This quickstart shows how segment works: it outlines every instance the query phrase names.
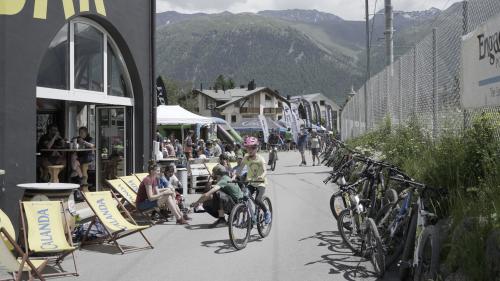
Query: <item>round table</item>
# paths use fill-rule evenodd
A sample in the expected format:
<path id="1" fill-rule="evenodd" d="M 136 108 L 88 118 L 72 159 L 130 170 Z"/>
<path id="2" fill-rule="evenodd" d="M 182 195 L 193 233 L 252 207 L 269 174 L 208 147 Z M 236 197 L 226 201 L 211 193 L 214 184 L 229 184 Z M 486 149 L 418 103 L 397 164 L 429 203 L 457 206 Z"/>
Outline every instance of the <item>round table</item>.
<path id="1" fill-rule="evenodd" d="M 24 194 L 23 201 L 62 201 L 65 209 L 67 221 L 71 230 L 73 230 L 75 223 L 75 219 L 73 215 L 76 214 L 74 197 L 73 196 L 73 190 L 78 189 L 80 186 L 77 184 L 65 183 L 24 183 L 16 185 L 24 190 Z"/>

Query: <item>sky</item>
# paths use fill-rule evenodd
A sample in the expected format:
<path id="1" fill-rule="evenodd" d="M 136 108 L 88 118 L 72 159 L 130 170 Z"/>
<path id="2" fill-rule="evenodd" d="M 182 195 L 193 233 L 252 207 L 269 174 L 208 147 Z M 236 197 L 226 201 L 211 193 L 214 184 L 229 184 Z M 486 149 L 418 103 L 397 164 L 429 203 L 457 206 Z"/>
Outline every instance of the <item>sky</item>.
<path id="1" fill-rule="evenodd" d="M 177 11 L 183 13 L 193 13 L 197 12 L 212 13 L 227 11 L 235 13 L 246 12 L 256 12 L 264 10 L 306 9 L 314 9 L 324 12 L 332 13 L 347 20 L 360 20 L 364 19 L 365 13 L 365 0 L 260 0 L 164 0 L 156 0 L 157 6 L 157 12 L 172 11 Z M 442 10 L 461 0 L 392 0 L 392 4 L 395 10 L 410 11 L 416 11 L 425 10 L 434 7 Z M 374 12 L 376 2 L 376 12 L 384 8 L 384 0 L 369 0 L 370 13 Z"/>

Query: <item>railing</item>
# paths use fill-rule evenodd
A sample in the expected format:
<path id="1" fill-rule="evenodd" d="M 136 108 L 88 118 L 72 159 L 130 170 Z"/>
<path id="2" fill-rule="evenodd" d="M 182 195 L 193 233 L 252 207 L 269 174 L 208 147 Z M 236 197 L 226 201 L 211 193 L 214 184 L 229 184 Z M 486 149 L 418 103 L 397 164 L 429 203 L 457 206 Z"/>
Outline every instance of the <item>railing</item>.
<path id="1" fill-rule="evenodd" d="M 244 107 L 239 109 L 241 114 L 245 113 L 254 114 L 260 114 L 260 108 L 248 108 Z M 283 108 L 263 108 L 263 113 L 266 114 L 279 114 L 283 113 Z"/>
<path id="2" fill-rule="evenodd" d="M 240 108 L 240 113 L 242 114 L 246 113 L 255 114 L 259 114 L 260 112 L 260 108 L 253 108 L 244 107 Z"/>

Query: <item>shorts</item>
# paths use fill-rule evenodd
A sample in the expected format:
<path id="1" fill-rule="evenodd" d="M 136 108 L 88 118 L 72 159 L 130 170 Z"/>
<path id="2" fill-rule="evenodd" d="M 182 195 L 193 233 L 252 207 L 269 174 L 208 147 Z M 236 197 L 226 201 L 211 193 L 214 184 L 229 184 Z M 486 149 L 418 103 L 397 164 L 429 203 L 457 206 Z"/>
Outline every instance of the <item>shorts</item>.
<path id="1" fill-rule="evenodd" d="M 311 148 L 312 155 L 314 156 L 318 156 L 319 148 Z"/>
<path id="2" fill-rule="evenodd" d="M 146 210 L 158 207 L 158 203 L 155 199 L 155 201 L 151 201 L 147 199 L 146 200 L 141 202 L 138 205 L 137 203 L 137 208 L 140 210 Z"/>
<path id="3" fill-rule="evenodd" d="M 305 146 L 298 146 L 298 148 L 299 152 L 303 153 L 305 148 Z"/>

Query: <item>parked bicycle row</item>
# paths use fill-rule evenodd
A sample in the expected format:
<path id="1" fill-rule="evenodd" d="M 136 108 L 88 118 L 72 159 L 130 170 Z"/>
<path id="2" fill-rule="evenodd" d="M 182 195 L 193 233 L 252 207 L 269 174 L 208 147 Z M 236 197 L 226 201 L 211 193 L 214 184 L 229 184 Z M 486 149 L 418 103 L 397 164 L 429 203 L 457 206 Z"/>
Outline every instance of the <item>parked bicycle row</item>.
<path id="1" fill-rule="evenodd" d="M 439 255 L 440 251 L 439 232 L 436 226 L 440 212 L 442 208 L 439 203 L 440 199 L 447 194 L 446 190 L 428 186 L 413 179 L 403 171 L 397 167 L 388 163 L 367 157 L 356 151 L 349 148 L 343 143 L 335 139 L 330 142 L 325 150 L 321 155 L 322 162 L 333 169 L 323 183 L 334 183 L 340 189 L 332 195 L 330 201 L 330 207 L 343 241 L 354 254 L 369 259 L 373 265 L 375 273 L 380 277 L 384 276 L 386 269 L 396 265 L 401 280 L 436 280 L 439 270 Z"/>

